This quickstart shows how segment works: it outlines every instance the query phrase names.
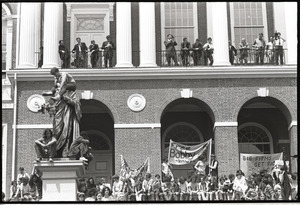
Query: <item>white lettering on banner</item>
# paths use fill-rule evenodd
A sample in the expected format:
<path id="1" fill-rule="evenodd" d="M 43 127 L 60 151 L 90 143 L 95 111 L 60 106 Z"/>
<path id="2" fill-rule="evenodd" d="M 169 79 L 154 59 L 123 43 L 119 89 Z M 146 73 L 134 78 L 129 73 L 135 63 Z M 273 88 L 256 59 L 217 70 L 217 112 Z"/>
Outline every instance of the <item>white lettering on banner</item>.
<path id="1" fill-rule="evenodd" d="M 260 171 L 261 170 L 266 169 L 268 173 L 272 173 L 275 164 L 275 160 L 281 160 L 283 155 L 282 151 L 281 153 L 271 154 L 240 154 L 240 168 L 245 174 L 247 176 L 251 175 L 253 173 L 259 173 Z"/>
<path id="2" fill-rule="evenodd" d="M 169 164 L 181 165 L 188 164 L 197 159 L 199 156 L 204 155 L 206 159 L 205 161 L 208 161 L 211 151 L 211 139 L 199 145 L 188 146 L 190 145 L 184 145 L 170 140 L 169 154 L 168 159 L 169 157 Z"/>

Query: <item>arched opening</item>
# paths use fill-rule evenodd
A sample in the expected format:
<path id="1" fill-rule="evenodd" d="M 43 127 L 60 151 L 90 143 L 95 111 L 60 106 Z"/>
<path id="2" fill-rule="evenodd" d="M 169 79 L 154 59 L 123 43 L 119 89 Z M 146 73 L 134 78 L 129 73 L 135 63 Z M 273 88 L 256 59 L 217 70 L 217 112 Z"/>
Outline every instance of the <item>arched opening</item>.
<path id="1" fill-rule="evenodd" d="M 80 122 L 80 131 L 86 131 L 90 139 L 90 143 L 91 151 L 94 157 L 89 165 L 83 178 L 93 177 L 96 182 L 100 181 L 101 177 L 106 178 L 106 181 L 109 182 L 114 171 L 114 119 L 112 114 L 107 106 L 101 102 L 96 100 L 80 100 L 81 104 L 82 112 L 82 118 Z"/>
<path id="2" fill-rule="evenodd" d="M 289 122 L 291 122 L 291 115 L 288 109 L 283 103 L 276 99 L 272 97 L 256 97 L 246 102 L 242 107 L 238 115 L 238 131 L 239 153 L 266 154 L 283 152 L 285 149 L 285 154 L 286 160 L 290 160 L 290 144 L 288 128 Z"/>
<path id="3" fill-rule="evenodd" d="M 199 144 L 204 142 L 212 138 L 213 140 L 213 127 L 215 119 L 212 111 L 208 105 L 202 101 L 195 98 L 190 98 L 188 99 L 178 99 L 174 101 L 167 105 L 162 114 L 161 119 L 161 138 L 162 160 L 168 158 L 168 153 L 170 140 L 184 144 L 191 145 Z M 175 178 L 182 176 L 188 178 L 191 174 L 194 169 L 195 162 L 185 165 L 173 165 L 173 173 Z"/>

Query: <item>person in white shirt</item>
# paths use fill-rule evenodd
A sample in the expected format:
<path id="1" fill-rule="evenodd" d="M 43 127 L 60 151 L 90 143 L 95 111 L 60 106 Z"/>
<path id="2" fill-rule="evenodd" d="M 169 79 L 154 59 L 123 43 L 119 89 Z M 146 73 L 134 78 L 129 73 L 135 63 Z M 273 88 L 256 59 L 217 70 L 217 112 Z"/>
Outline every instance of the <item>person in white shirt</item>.
<path id="1" fill-rule="evenodd" d="M 210 64 L 208 65 L 212 66 L 214 61 L 213 57 L 213 53 L 214 49 L 212 42 L 212 38 L 210 36 L 207 40 L 207 42 L 208 43 L 204 44 L 203 48 L 204 54 L 204 65 L 207 65 L 208 61 L 209 58 Z"/>
<path id="2" fill-rule="evenodd" d="M 280 59 L 280 63 L 282 66 L 283 64 L 283 45 L 285 41 L 282 37 L 281 39 L 281 34 L 280 32 L 276 32 L 275 35 L 274 45 L 275 47 L 275 61 L 277 66 L 279 63 L 279 57 Z"/>
<path id="3" fill-rule="evenodd" d="M 113 181 L 112 191 L 112 195 L 115 200 L 117 199 L 120 194 L 123 190 L 122 191 L 123 187 L 123 182 L 120 180 L 118 175 L 114 175 L 112 178 L 114 182 Z"/>
<path id="4" fill-rule="evenodd" d="M 151 180 L 151 174 L 149 173 L 147 173 L 145 178 L 142 184 L 142 187 L 143 191 L 145 194 L 146 201 L 150 201 L 149 200 L 153 201 L 154 199 L 154 194 L 151 189 L 152 188 L 153 180 L 152 178 Z"/>
<path id="5" fill-rule="evenodd" d="M 274 40 L 272 36 L 271 35 L 270 40 L 266 45 L 266 51 L 267 49 L 266 55 L 268 59 L 270 64 L 273 64 L 274 62 Z"/>
<path id="6" fill-rule="evenodd" d="M 20 184 L 18 183 L 23 183 L 23 179 L 26 178 L 28 178 L 29 180 L 30 176 L 30 175 L 24 171 L 24 167 L 20 167 L 19 169 L 20 173 L 17 175 L 17 183 Z"/>
<path id="7" fill-rule="evenodd" d="M 238 170 L 236 174 L 236 176 L 234 180 L 233 187 L 235 197 L 233 197 L 233 199 L 240 200 L 241 200 L 241 197 L 245 195 L 245 193 L 248 188 L 248 186 L 246 180 L 244 175 L 243 177 L 243 172 L 240 170 Z"/>

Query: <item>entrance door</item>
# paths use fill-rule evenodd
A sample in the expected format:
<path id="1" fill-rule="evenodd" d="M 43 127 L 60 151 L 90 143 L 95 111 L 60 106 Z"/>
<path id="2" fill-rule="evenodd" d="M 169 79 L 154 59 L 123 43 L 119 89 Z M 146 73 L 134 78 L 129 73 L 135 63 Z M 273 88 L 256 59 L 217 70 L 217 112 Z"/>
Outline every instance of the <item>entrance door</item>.
<path id="1" fill-rule="evenodd" d="M 91 9 L 92 10 L 87 9 L 79 13 L 80 9 L 79 8 L 78 13 L 74 13 L 74 20 L 71 25 L 71 30 L 74 35 L 75 36 L 71 36 L 71 49 L 73 49 L 74 45 L 77 43 L 76 40 L 77 37 L 80 37 L 82 42 L 85 42 L 88 48 L 91 44 L 91 40 L 95 40 L 95 43 L 99 45 L 101 48 L 103 41 L 106 41 L 106 36 L 109 35 L 109 19 L 108 10 L 109 9 L 96 11 Z M 85 62 L 86 66 L 87 66 L 91 67 L 90 58 L 91 57 L 88 57 Z M 73 56 L 70 62 L 74 61 Z M 101 66 L 103 65 L 99 65 L 97 66 Z"/>
<path id="2" fill-rule="evenodd" d="M 97 130 L 89 130 L 87 131 L 89 138 L 90 142 L 91 152 L 92 153 L 94 157 L 92 161 L 90 163 L 83 178 L 87 178 L 86 179 L 90 177 L 94 178 L 95 182 L 99 182 L 101 178 L 105 178 L 107 183 L 110 183 L 111 181 L 113 163 L 113 159 L 112 144 L 109 138 L 103 133 Z"/>

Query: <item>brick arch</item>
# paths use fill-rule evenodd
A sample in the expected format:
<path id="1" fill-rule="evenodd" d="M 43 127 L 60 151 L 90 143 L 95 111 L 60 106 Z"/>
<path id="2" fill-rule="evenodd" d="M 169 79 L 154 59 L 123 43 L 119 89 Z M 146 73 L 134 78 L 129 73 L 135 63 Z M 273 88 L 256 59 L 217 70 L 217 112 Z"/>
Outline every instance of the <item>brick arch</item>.
<path id="1" fill-rule="evenodd" d="M 101 103 L 105 106 L 107 107 L 108 111 L 109 111 L 114 123 L 118 123 L 119 121 L 119 116 L 114 106 L 105 99 L 103 98 L 94 98 L 93 100 L 97 101 Z"/>
<path id="2" fill-rule="evenodd" d="M 163 101 L 156 114 L 155 115 L 155 122 L 161 122 L 161 118 L 163 113 L 168 105 L 176 100 L 181 99 L 183 98 L 177 96 L 173 96 Z M 210 109 L 211 113 L 213 115 L 212 117 L 209 112 L 209 115 L 212 119 L 213 123 L 214 122 L 218 121 L 219 117 L 220 116 L 218 111 L 208 99 L 200 98 L 202 99 L 196 98 L 198 97 L 193 97 L 193 98 L 203 102 L 205 104 L 206 104 L 209 109 Z"/>
<path id="3" fill-rule="evenodd" d="M 288 112 L 289 113 L 286 113 L 281 110 L 286 118 L 288 124 L 291 123 L 292 120 L 296 120 L 297 119 L 295 111 L 294 111 L 288 101 L 287 101 L 279 95 L 275 94 L 273 94 L 268 96 L 278 101 L 284 107 L 280 107 L 278 108 L 282 108 Z M 245 104 L 246 102 L 251 101 L 249 100 L 259 97 L 253 93 L 253 95 L 250 95 L 246 96 L 239 101 L 238 100 L 237 105 L 232 113 L 232 119 L 237 121 L 239 112 Z M 287 116 L 288 115 L 290 116 Z"/>

